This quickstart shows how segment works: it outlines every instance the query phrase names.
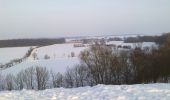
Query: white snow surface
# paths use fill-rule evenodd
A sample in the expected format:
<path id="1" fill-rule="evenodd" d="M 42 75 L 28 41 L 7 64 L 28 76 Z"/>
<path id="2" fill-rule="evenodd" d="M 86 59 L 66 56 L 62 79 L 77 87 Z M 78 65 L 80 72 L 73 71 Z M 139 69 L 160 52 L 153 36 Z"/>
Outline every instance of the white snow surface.
<path id="1" fill-rule="evenodd" d="M 71 52 L 75 52 L 74 53 L 76 57 L 79 56 L 80 52 L 84 50 L 84 49 L 88 47 L 77 47 L 75 48 L 73 43 L 66 43 L 64 44 L 56 44 L 52 45 L 39 48 L 34 50 L 32 54 L 35 53 L 37 53 L 38 58 L 40 59 L 44 59 L 44 57 L 47 53 L 48 56 L 53 59 L 54 58 L 67 58 L 71 56 Z"/>
<path id="2" fill-rule="evenodd" d="M 71 57 L 73 58 L 59 58 L 53 59 L 43 60 L 45 59 L 39 60 L 32 60 L 28 59 L 27 61 L 22 62 L 22 63 L 11 67 L 3 70 L 0 72 L 4 75 L 10 74 L 15 75 L 19 73 L 19 72 L 26 69 L 26 68 L 39 66 L 40 67 L 46 67 L 49 71 L 53 71 L 53 72 L 57 73 L 59 72 L 64 74 L 67 68 L 70 68 L 78 64 L 79 64 L 79 58 L 75 57 Z"/>
<path id="3" fill-rule="evenodd" d="M 4 64 L 5 63 L 9 62 L 11 60 L 19 58 L 22 58 L 26 53 L 30 47 L 10 47 L 8 48 L 0 48 L 0 63 Z"/>
<path id="4" fill-rule="evenodd" d="M 128 85 L 99 85 L 92 87 L 83 87 L 70 89 L 60 88 L 43 90 L 43 91 L 26 90 L 18 91 L 1 91 L 0 94 L 0 100 L 170 100 L 170 84 L 156 83 L 158 84 L 146 84 Z"/>

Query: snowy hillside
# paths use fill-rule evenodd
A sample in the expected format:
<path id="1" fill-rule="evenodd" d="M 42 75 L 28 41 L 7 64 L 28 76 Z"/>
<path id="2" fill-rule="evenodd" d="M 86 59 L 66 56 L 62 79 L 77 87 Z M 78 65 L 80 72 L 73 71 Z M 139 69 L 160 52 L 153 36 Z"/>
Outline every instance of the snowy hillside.
<path id="1" fill-rule="evenodd" d="M 53 59 L 58 58 L 66 58 L 71 57 L 71 52 L 74 52 L 76 57 L 77 56 L 78 56 L 82 50 L 83 50 L 87 47 L 79 47 L 75 48 L 73 43 L 71 44 L 65 43 L 67 44 L 56 44 L 52 45 L 39 48 L 34 50 L 33 53 L 37 53 L 38 58 L 40 59 L 44 59 L 45 54 L 46 55 L 51 56 L 49 57 Z"/>
<path id="2" fill-rule="evenodd" d="M 38 48 L 34 49 L 31 56 L 25 61 L 19 64 L 13 66 L 2 71 L 3 74 L 16 74 L 21 71 L 29 67 L 36 66 L 46 67 L 48 70 L 52 70 L 55 72 L 59 72 L 64 73 L 67 67 L 72 67 L 77 64 L 79 64 L 79 60 L 78 55 L 79 57 L 80 52 L 88 48 L 87 44 L 85 47 L 74 47 L 74 44 L 72 43 L 67 43 L 65 44 L 56 44 L 48 46 Z M 10 59 L 16 58 L 17 57 L 24 56 L 25 53 L 28 49 L 28 47 L 24 48 L 13 48 L 5 49 L 4 48 L 4 53 L 0 53 L 0 55 L 2 55 L 4 56 L 0 56 L 2 60 L 2 61 L 6 59 L 3 59 L 2 57 Z M 130 45 L 133 49 L 134 48 L 134 44 L 130 43 L 123 43 L 123 41 L 110 41 L 112 42 L 107 42 L 107 44 L 122 45 L 122 46 L 126 45 Z M 145 42 L 141 45 L 143 45 L 143 47 L 149 46 L 147 47 L 155 46 L 155 43 L 151 42 Z M 38 59 L 36 60 L 33 59 L 33 54 L 36 53 Z M 49 59 L 44 59 L 44 56 L 47 55 L 51 58 Z M 75 57 L 71 57 L 71 53 L 73 52 Z M 18 51 L 16 52 L 10 52 L 12 51 Z M 3 49 L 0 49 L 2 51 Z M 5 60 L 8 61 L 7 59 Z"/>
<path id="3" fill-rule="evenodd" d="M 42 91 L 25 90 L 19 91 L 14 91 L 10 92 L 8 91 L 4 92 L 0 92 L 0 100 L 169 100 L 170 98 L 170 84 L 147 84 L 149 85 L 143 84 L 145 85 L 139 84 L 141 85 L 99 85 L 92 87 L 85 87 L 69 89 L 60 88 L 54 89 L 50 89 Z"/>
<path id="4" fill-rule="evenodd" d="M 35 49 L 32 53 L 32 55 L 35 53 L 37 54 L 37 58 L 39 59 L 35 60 L 34 61 L 33 56 L 30 56 L 27 60 L 19 64 L 13 66 L 4 70 L 2 70 L 2 74 L 16 74 L 21 71 L 29 67 L 35 67 L 37 66 L 46 67 L 49 71 L 52 70 L 55 72 L 59 72 L 64 73 L 67 67 L 72 67 L 76 65 L 77 64 L 79 64 L 79 60 L 78 56 L 80 53 L 82 51 L 88 47 L 79 47 L 75 48 L 74 45 L 75 44 L 54 44 L 56 45 L 52 45 L 39 48 Z M 49 59 L 44 59 L 44 56 L 47 55 L 51 58 Z M 74 52 L 74 56 L 76 57 L 71 57 L 71 52 Z"/>
<path id="5" fill-rule="evenodd" d="M 69 66 L 69 68 L 79 63 L 79 59 L 76 57 L 72 58 L 60 58 L 45 60 L 29 60 L 25 61 L 20 64 L 14 66 L 1 71 L 2 74 L 4 75 L 11 74 L 15 75 L 21 71 L 26 69 L 26 68 L 39 66 L 42 67 L 46 67 L 49 71 L 53 70 L 51 71 L 58 73 L 56 72 L 64 73 Z"/>
<path id="6" fill-rule="evenodd" d="M 81 51 L 83 51 L 83 50 L 88 48 L 88 47 L 86 44 L 85 47 L 74 47 L 74 44 L 72 43 L 67 43 L 65 44 L 57 44 L 43 47 L 35 49 L 33 52 L 33 53 L 37 53 L 38 58 L 40 59 L 44 59 L 45 54 L 46 55 L 51 56 L 49 57 L 53 59 L 58 58 L 66 58 L 71 57 L 71 53 L 73 52 L 76 58 L 77 57 L 78 57 Z M 135 44 L 133 43 L 123 43 L 123 41 L 113 41 L 105 43 L 108 44 L 113 44 L 117 46 L 119 45 L 124 46 L 132 46 L 130 47 L 135 48 Z M 157 45 L 153 42 L 144 42 L 140 45 L 142 45 L 142 47 L 149 47 Z"/>
<path id="7" fill-rule="evenodd" d="M 11 60 L 19 58 L 22 58 L 26 53 L 29 49 L 31 47 L 12 47 L 8 48 L 0 48 L 0 63 L 4 64 L 5 63 L 9 62 Z"/>

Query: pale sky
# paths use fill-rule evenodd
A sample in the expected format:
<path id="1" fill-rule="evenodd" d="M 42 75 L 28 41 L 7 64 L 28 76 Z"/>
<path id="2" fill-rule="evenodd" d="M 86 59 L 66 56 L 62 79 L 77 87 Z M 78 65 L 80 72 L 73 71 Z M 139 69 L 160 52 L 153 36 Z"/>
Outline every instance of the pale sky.
<path id="1" fill-rule="evenodd" d="M 170 0 L 0 0 L 0 39 L 23 38 L 27 38 L 50 37 L 58 37 L 82 35 L 84 36 L 89 35 L 102 35 L 109 34 L 113 35 L 126 34 L 157 34 L 165 32 L 170 32 Z"/>

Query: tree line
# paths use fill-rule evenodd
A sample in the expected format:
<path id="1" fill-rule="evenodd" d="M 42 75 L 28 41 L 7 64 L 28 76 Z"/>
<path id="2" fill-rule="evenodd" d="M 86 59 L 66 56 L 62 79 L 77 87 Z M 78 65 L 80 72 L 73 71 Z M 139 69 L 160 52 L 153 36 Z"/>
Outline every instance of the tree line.
<path id="1" fill-rule="evenodd" d="M 124 39 L 125 44 L 126 43 L 130 43 L 143 42 L 154 42 L 158 44 L 164 44 L 162 43 L 166 42 L 167 38 L 170 37 L 170 33 L 164 33 L 163 35 L 159 36 L 142 36 L 132 37 L 128 37 Z"/>
<path id="2" fill-rule="evenodd" d="M 65 43 L 65 39 L 63 38 L 60 38 L 56 39 L 18 39 L 4 40 L 0 40 L 0 48 L 7 47 L 18 47 L 33 46 L 43 46 L 55 44 L 61 43 Z"/>

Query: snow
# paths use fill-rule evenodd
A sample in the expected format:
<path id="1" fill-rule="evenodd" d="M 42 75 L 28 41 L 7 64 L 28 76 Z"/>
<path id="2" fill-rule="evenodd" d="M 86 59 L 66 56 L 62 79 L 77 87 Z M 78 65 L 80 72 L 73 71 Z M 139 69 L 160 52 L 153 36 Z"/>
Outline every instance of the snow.
<path id="1" fill-rule="evenodd" d="M 82 51 L 87 47 L 77 47 L 75 48 L 73 43 L 68 43 L 64 44 L 56 44 L 52 45 L 39 48 L 33 51 L 34 54 L 34 52 L 37 53 L 38 58 L 40 59 L 44 59 L 44 57 L 46 54 L 52 58 L 67 58 L 71 56 L 71 52 L 74 52 L 76 57 L 77 56 L 79 55 L 81 51 Z"/>
<path id="2" fill-rule="evenodd" d="M 9 62 L 11 60 L 19 58 L 22 58 L 26 53 L 30 47 L 10 47 L 8 48 L 0 48 L 0 63 L 4 64 L 5 63 Z"/>
<path id="3" fill-rule="evenodd" d="M 26 90 L 18 91 L 1 91 L 0 94 L 0 100 L 161 100 L 169 100 L 170 98 L 170 84 L 164 84 L 159 83 L 155 84 L 148 84 L 126 85 L 99 85 L 92 87 L 86 86 L 88 87 L 83 87 L 70 89 L 60 88 L 43 90 L 43 91 Z M 49 46 L 38 48 L 33 51 L 33 53 L 36 52 L 38 56 L 39 60 L 33 60 L 32 56 L 30 57 L 25 61 L 19 64 L 13 66 L 9 68 L 0 71 L 0 73 L 4 74 L 2 75 L 11 74 L 15 75 L 21 71 L 29 67 L 34 67 L 38 66 L 45 67 L 50 71 L 51 70 L 57 73 L 57 72 L 64 73 L 68 67 L 72 67 L 79 63 L 79 59 L 78 57 L 79 53 L 88 47 L 80 47 L 74 48 L 74 44 L 70 44 L 69 43 L 65 44 L 57 44 Z M 4 63 L 14 59 L 23 57 L 29 48 L 30 47 L 17 47 L 13 48 L 0 48 L 0 63 Z M 134 44 L 130 43 L 123 43 L 123 41 L 114 41 L 106 43 L 108 44 L 125 45 L 130 45 L 133 49 Z M 144 42 L 141 47 L 151 46 L 155 46 L 155 43 L 151 42 Z M 43 59 L 46 54 L 50 56 L 50 59 Z M 75 57 L 69 57 L 71 56 L 71 52 L 75 52 Z"/>
<path id="4" fill-rule="evenodd" d="M 15 75 L 21 71 L 26 69 L 26 68 L 39 66 L 42 67 L 46 67 L 49 71 L 53 70 L 51 71 L 57 72 L 64 73 L 68 67 L 73 67 L 78 64 L 79 64 L 79 57 L 80 52 L 87 48 L 88 47 L 80 47 L 74 48 L 73 43 L 71 44 L 56 44 L 35 49 L 32 53 L 37 53 L 38 59 L 39 60 L 33 60 L 33 57 L 31 56 L 25 61 L 19 64 L 13 66 L 9 68 L 0 71 L 4 75 L 11 74 Z M 46 54 L 51 57 L 49 58 L 51 59 L 46 59 L 45 61 L 44 57 Z M 71 56 L 71 52 L 73 52 L 75 53 L 75 57 L 69 57 Z"/>
<path id="5" fill-rule="evenodd" d="M 85 47 L 77 47 L 75 48 L 73 43 L 68 43 L 64 44 L 56 44 L 39 48 L 35 49 L 32 54 L 37 52 L 38 60 L 33 60 L 33 57 L 31 56 L 25 61 L 19 64 L 13 66 L 9 68 L 2 70 L 1 71 L 1 72 L 3 75 L 12 74 L 16 75 L 18 73 L 23 70 L 24 70 L 29 67 L 35 67 L 37 66 L 46 67 L 49 71 L 52 70 L 55 72 L 58 72 L 63 73 L 66 71 L 67 67 L 73 67 L 77 64 L 79 64 L 79 57 L 78 57 L 81 51 L 88 48 L 87 46 Z M 11 59 L 14 58 L 21 56 L 21 57 L 24 55 L 28 48 L 18 48 L 18 51 L 16 52 L 12 52 L 10 50 L 11 50 L 14 48 L 10 49 L 9 50 L 9 51 L 3 52 L 6 54 L 11 53 L 11 56 L 6 56 Z M 107 43 L 108 44 L 124 45 L 129 45 L 133 46 L 133 44 L 131 43 L 123 43 L 123 41 L 112 41 Z M 146 43 L 143 43 L 143 47 L 145 46 L 149 46 L 156 45 L 152 42 L 153 43 L 148 42 L 144 42 Z M 50 56 L 50 59 L 46 59 L 45 61 L 44 57 L 46 54 Z M 69 57 L 71 56 L 71 52 L 73 52 L 75 53 L 75 57 Z M 16 55 L 12 55 L 13 53 Z M 17 50 L 16 47 L 15 50 Z M 2 56 L 5 57 L 5 56 L 6 55 Z M 1 52 L 0 54 L 2 55 Z M 1 48 L 0 50 L 2 50 Z"/>
<path id="6" fill-rule="evenodd" d="M 146 84 L 128 85 L 99 85 L 92 87 L 83 87 L 70 89 L 60 88 L 43 90 L 43 91 L 26 90 L 18 91 L 11 91 L 13 92 L 8 91 L 4 91 L 0 92 L 0 100 L 169 100 L 170 98 L 170 84 L 164 84 L 159 83 L 155 84 Z"/>
<path id="7" fill-rule="evenodd" d="M 159 46 L 154 42 L 143 42 L 142 47 L 153 47 L 151 46 L 156 47 Z"/>
<path id="8" fill-rule="evenodd" d="M 3 70 L 0 72 L 4 75 L 11 74 L 15 75 L 21 71 L 26 69 L 30 67 L 37 67 L 35 66 L 46 67 L 49 71 L 53 70 L 51 71 L 58 73 L 56 72 L 65 73 L 66 69 L 69 68 L 70 68 L 76 65 L 77 64 L 79 64 L 79 59 L 76 57 L 73 58 L 59 58 L 53 59 L 43 60 L 45 59 L 39 60 L 28 60 L 24 62 L 22 62 L 22 63 L 11 67 Z"/>
<path id="9" fill-rule="evenodd" d="M 105 43 L 108 44 L 113 44 L 117 46 L 119 45 L 124 46 L 132 46 L 130 47 L 134 48 L 139 44 L 137 43 L 124 43 L 124 41 L 112 41 Z M 142 48 L 147 47 L 153 47 L 151 46 L 156 47 L 157 46 L 155 42 L 144 42 L 140 44 L 142 47 Z"/>

